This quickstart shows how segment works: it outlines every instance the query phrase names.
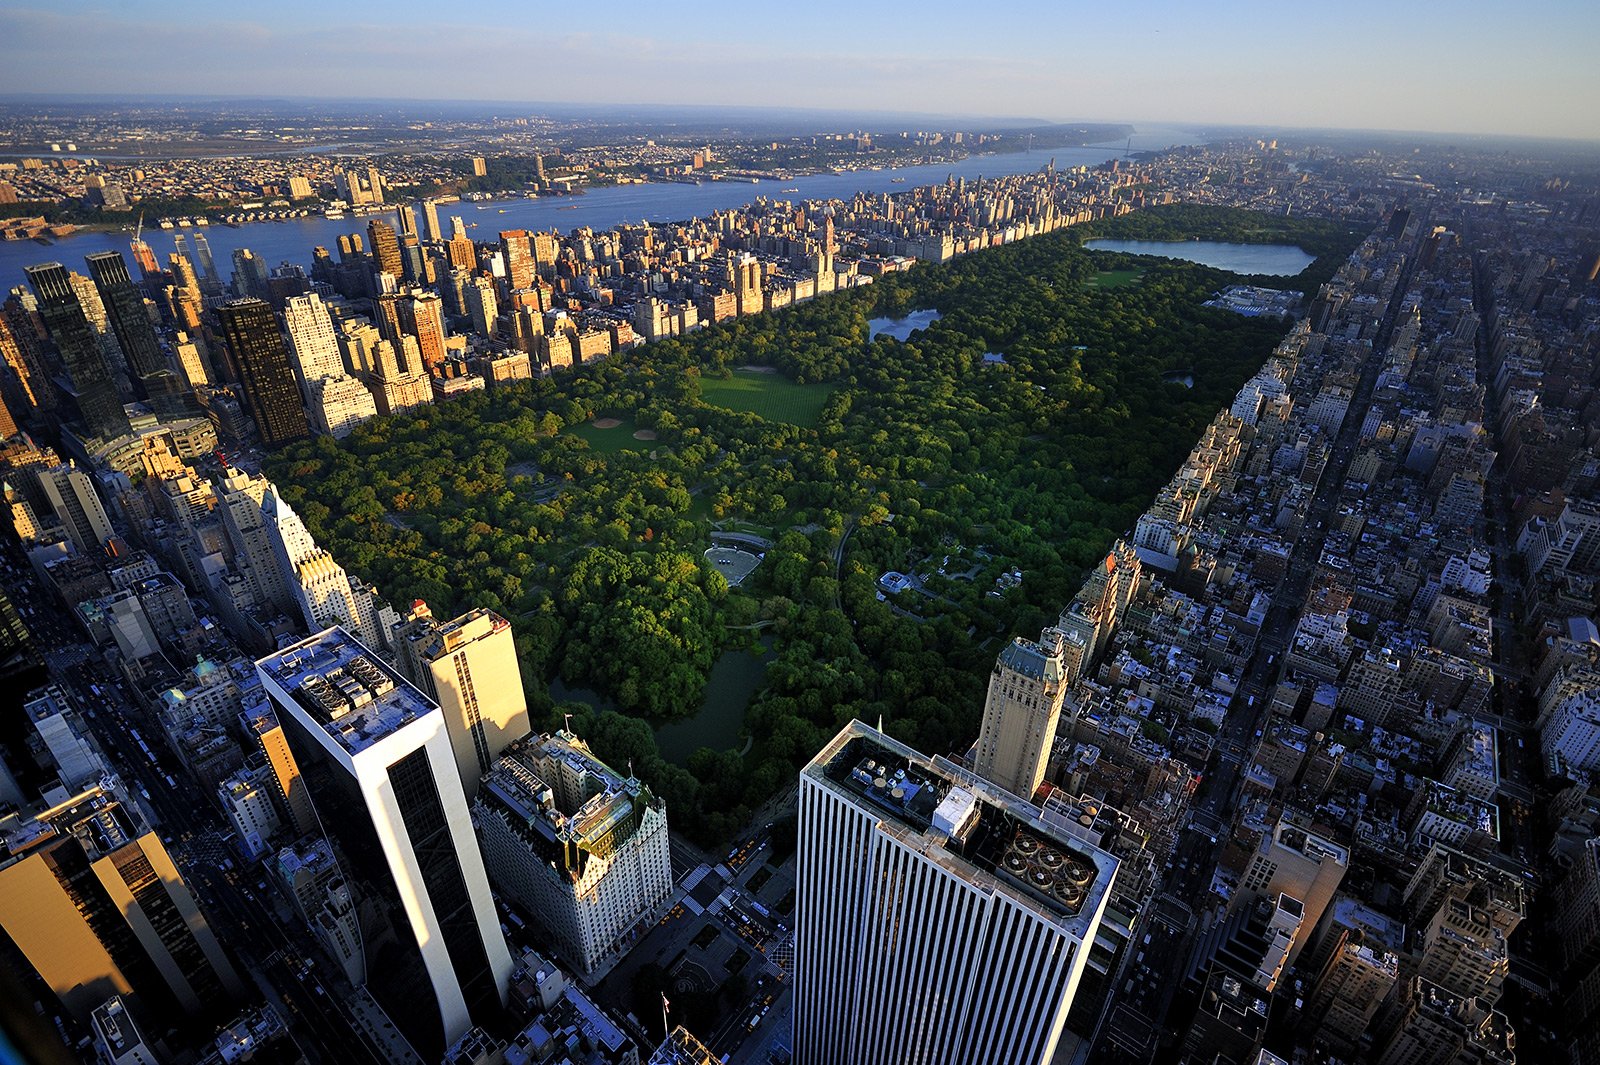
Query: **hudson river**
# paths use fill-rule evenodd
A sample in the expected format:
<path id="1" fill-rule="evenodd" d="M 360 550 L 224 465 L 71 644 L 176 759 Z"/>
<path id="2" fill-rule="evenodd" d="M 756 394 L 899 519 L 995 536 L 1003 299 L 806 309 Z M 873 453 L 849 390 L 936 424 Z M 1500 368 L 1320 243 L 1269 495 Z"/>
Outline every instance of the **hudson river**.
<path id="1" fill-rule="evenodd" d="M 743 205 L 761 197 L 776 199 L 846 199 L 858 192 L 895 192 L 944 181 L 950 174 L 967 179 L 1037 171 L 1054 158 L 1059 169 L 1098 164 L 1122 154 L 1127 141 L 1110 145 L 979 156 L 954 163 L 825 174 L 755 183 L 728 181 L 692 185 L 667 182 L 594 188 L 581 195 L 440 204 L 440 221 L 448 234 L 450 216 L 461 216 L 474 240 L 493 241 L 500 231 L 512 229 L 569 232 L 584 225 L 602 230 L 624 222 L 684 220 Z M 373 217 L 395 218 L 393 212 L 334 220 L 316 217 L 286 221 L 250 223 L 236 228 L 217 223 L 195 229 L 146 228 L 144 237 L 164 264 L 178 234 L 205 233 L 223 281 L 231 278 L 233 250 L 248 247 L 272 268 L 286 261 L 310 269 L 313 248 L 321 244 L 337 257 L 337 239 L 341 234 L 358 232 L 365 236 L 367 222 Z M 0 242 L 0 294 L 24 282 L 24 267 L 53 260 L 86 274 L 85 255 L 110 249 L 129 255 L 129 233 L 77 233 L 46 246 L 30 241 Z M 1134 152 L 1204 141 L 1200 135 L 1172 129 L 1149 129 L 1132 136 Z"/>

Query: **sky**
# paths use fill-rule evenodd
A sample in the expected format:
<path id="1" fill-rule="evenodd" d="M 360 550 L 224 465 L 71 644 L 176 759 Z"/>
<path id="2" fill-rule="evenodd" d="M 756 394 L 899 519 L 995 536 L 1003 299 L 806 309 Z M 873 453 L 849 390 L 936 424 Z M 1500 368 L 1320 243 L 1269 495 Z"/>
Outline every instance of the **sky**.
<path id="1" fill-rule="evenodd" d="M 386 0 L 382 6 L 287 0 L 245 6 L 183 0 L 135 0 L 117 5 L 0 0 L 0 93 L 166 93 L 274 96 L 737 105 L 1033 117 L 1051 121 L 1126 121 L 1519 134 L 1600 139 L 1600 87 L 1594 76 L 1600 45 L 1600 4 L 1590 0 L 1411 0 L 1261 3 L 1116 0 L 958 0 L 822 0 L 776 4 L 755 0 L 612 0 L 602 3 Z"/>

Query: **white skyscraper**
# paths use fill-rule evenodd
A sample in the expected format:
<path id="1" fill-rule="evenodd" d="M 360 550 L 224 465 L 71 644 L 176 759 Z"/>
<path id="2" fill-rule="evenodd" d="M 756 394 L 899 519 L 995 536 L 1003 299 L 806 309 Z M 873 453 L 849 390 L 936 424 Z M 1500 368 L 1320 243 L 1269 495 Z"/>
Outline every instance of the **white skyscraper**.
<path id="1" fill-rule="evenodd" d="M 363 587 L 359 589 L 329 553 L 319 547 L 293 509 L 279 496 L 275 487 L 269 484 L 263 496 L 262 511 L 280 571 L 309 631 L 318 631 L 336 625 L 344 626 L 370 647 L 383 647 L 371 593 Z"/>
<path id="2" fill-rule="evenodd" d="M 1043 1065 L 1052 1059 L 1119 865 L 1114 856 L 1043 822 L 1035 808 L 940 757 L 929 758 L 859 722 L 852 722 L 801 772 L 795 956 L 794 1060 L 805 1065 L 877 1065 L 888 1061 L 944 1065 Z"/>
<path id="3" fill-rule="evenodd" d="M 257 672 L 278 713 L 322 829 L 336 845 L 340 871 L 358 910 L 367 989 L 424 1061 L 439 1061 L 444 1049 L 474 1025 L 492 1023 L 503 1004 L 513 964 L 501 930 L 439 707 L 341 628 L 329 629 L 258 661 Z"/>

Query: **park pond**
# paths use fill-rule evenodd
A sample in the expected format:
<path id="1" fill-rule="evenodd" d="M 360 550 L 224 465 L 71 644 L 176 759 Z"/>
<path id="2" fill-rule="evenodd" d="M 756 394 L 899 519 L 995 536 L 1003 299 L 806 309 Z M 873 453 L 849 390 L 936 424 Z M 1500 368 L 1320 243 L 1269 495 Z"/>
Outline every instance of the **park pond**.
<path id="1" fill-rule="evenodd" d="M 1315 258 L 1298 247 L 1289 245 L 1251 244 L 1205 241 L 1167 241 L 1096 239 L 1084 243 L 1088 250 L 1163 257 L 1193 262 L 1243 275 L 1295 276 L 1313 263 Z"/>
<path id="2" fill-rule="evenodd" d="M 869 319 L 869 340 L 884 334 L 898 341 L 906 341 L 914 331 L 924 329 L 943 316 L 937 309 L 922 309 L 909 312 L 904 316 L 896 319 L 884 317 Z"/>
<path id="3" fill-rule="evenodd" d="M 702 746 L 717 750 L 743 750 L 745 745 L 741 737 L 745 713 L 752 697 L 763 683 L 767 657 L 750 651 L 728 650 L 720 656 L 711 671 L 701 706 L 693 717 L 654 726 L 654 736 L 662 757 L 673 764 L 685 766 L 693 752 Z M 612 702 L 594 690 L 567 685 L 558 678 L 549 684 L 552 700 L 582 702 L 603 710 L 614 710 Z M 769 641 L 763 641 L 763 651 L 771 646 Z"/>

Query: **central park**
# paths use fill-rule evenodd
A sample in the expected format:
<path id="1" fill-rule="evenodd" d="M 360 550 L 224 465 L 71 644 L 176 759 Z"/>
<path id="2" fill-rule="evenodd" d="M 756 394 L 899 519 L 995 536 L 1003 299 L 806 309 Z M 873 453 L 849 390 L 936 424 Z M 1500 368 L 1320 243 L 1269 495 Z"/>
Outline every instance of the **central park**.
<path id="1" fill-rule="evenodd" d="M 1314 292 L 1365 234 L 1343 225 L 1212 208 L 1156 208 L 877 278 L 876 283 L 632 349 L 609 359 L 363 425 L 342 442 L 325 437 L 285 449 L 266 470 L 335 558 L 400 604 L 424 598 L 439 616 L 485 606 L 511 619 L 535 725 L 571 724 L 611 765 L 628 765 L 667 799 L 676 826 L 707 845 L 727 838 L 850 718 L 875 721 L 920 751 L 962 750 L 975 736 L 988 674 L 1001 641 L 1050 623 L 1115 536 L 1122 534 L 1182 461 L 1201 429 L 1265 360 L 1289 323 L 1202 306 L 1222 287 L 1239 282 Z M 1229 241 L 1300 246 L 1316 260 L 1295 278 L 1242 277 L 1198 264 L 1082 249 L 1090 238 Z M 868 325 L 919 311 L 928 325 L 897 339 Z M 878 579 L 889 573 L 916 575 L 911 587 L 885 594 Z"/>

